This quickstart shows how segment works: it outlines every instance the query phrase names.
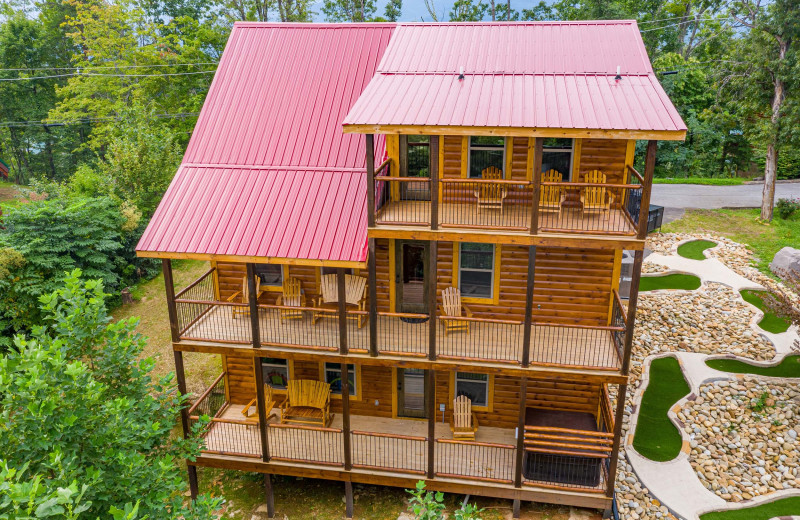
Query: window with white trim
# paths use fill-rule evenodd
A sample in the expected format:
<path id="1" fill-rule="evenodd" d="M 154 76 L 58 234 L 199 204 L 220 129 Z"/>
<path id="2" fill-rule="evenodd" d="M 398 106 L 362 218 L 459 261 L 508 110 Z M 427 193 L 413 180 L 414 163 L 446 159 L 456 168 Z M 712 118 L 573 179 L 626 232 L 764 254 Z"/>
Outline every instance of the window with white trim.
<path id="1" fill-rule="evenodd" d="M 283 283 L 283 266 L 279 264 L 254 264 L 254 273 L 261 278 L 261 284 L 264 286 L 268 286 L 281 287 Z"/>
<path id="2" fill-rule="evenodd" d="M 493 166 L 503 172 L 503 177 L 505 177 L 505 138 L 492 136 L 471 136 L 469 142 L 469 165 L 468 174 L 469 178 L 482 178 L 482 172 L 487 168 Z"/>
<path id="3" fill-rule="evenodd" d="M 462 297 L 487 298 L 493 298 L 493 294 L 495 255 L 495 248 L 494 244 L 470 243 L 459 243 L 459 287 Z"/>
<path id="4" fill-rule="evenodd" d="M 489 374 L 462 372 L 455 372 L 455 397 L 463 395 L 468 397 L 472 402 L 472 406 L 488 406 L 489 396 Z"/>
<path id="5" fill-rule="evenodd" d="M 331 385 L 331 393 L 340 395 L 342 395 L 341 363 L 330 363 L 326 362 L 324 365 L 324 375 L 325 381 Z M 358 396 L 358 389 L 356 385 L 356 369 L 354 364 L 348 364 L 348 378 L 350 385 L 350 396 Z"/>
<path id="6" fill-rule="evenodd" d="M 274 389 L 283 390 L 287 389 L 289 378 L 289 368 L 287 359 L 275 358 L 261 358 L 263 381 Z"/>
<path id="7" fill-rule="evenodd" d="M 542 172 L 546 172 L 552 169 L 562 173 L 562 181 L 566 182 L 571 180 L 571 176 L 574 146 L 574 140 L 570 138 L 546 138 L 543 143 L 542 162 Z"/>

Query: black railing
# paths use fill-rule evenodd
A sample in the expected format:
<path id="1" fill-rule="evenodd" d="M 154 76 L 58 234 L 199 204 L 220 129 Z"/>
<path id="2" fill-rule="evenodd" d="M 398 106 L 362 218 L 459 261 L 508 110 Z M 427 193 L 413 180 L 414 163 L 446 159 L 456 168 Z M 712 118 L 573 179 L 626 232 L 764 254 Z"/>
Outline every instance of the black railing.
<path id="1" fill-rule="evenodd" d="M 499 229 L 515 231 L 525 231 L 530 229 L 532 190 L 530 182 L 524 181 L 481 179 L 445 179 L 440 180 L 442 188 L 440 210 L 440 220 L 442 227 Z"/>
<path id="2" fill-rule="evenodd" d="M 175 299 L 179 333 L 182 335 L 212 309 L 214 303 L 207 303 L 215 300 L 214 280 L 213 276 L 216 269 L 213 267 L 185 288 L 175 295 Z"/>
<path id="3" fill-rule="evenodd" d="M 612 295 L 612 307 L 611 326 L 615 329 L 612 333 L 612 338 L 621 364 L 625 354 L 625 337 L 627 326 L 626 310 L 622 303 L 618 290 L 614 289 Z"/>
<path id="4" fill-rule="evenodd" d="M 375 178 L 376 200 L 376 223 L 394 225 L 429 225 L 431 209 L 430 179 L 415 177 L 394 177 L 380 176 Z"/>
<path id="5" fill-rule="evenodd" d="M 309 426 L 268 423 L 268 441 L 270 460 L 307 463 L 335 466 L 343 466 L 344 455 L 341 429 Z"/>
<path id="6" fill-rule="evenodd" d="M 437 439 L 435 472 L 437 476 L 448 478 L 461 478 L 509 484 L 513 481 L 516 448 L 512 445 L 460 440 L 444 439 Z"/>
<path id="7" fill-rule="evenodd" d="M 417 474 L 424 475 L 427 467 L 427 439 L 423 437 L 360 431 L 351 431 L 353 458 L 353 467 L 387 471 Z"/>

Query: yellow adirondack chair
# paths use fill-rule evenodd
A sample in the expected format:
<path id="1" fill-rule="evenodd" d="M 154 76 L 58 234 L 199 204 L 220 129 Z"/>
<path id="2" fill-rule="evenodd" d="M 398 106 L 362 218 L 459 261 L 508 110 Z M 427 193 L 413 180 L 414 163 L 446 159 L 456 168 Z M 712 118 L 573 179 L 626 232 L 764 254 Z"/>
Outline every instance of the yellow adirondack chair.
<path id="1" fill-rule="evenodd" d="M 242 290 L 236 292 L 229 297 L 228 296 L 227 302 L 243 304 L 246 306 L 231 306 L 232 316 L 235 320 L 238 315 L 250 316 L 249 299 L 249 285 L 247 281 L 247 276 L 242 276 Z M 261 280 L 259 276 L 255 276 L 255 283 L 257 299 L 263 294 L 264 290 L 262 290 L 260 286 Z"/>
<path id="2" fill-rule="evenodd" d="M 507 195 L 507 188 L 501 184 L 487 183 L 481 183 L 474 189 L 474 194 L 477 199 L 477 206 L 478 210 L 485 209 L 499 209 L 502 215 L 503 209 L 503 202 Z M 481 173 L 481 178 L 485 180 L 501 180 L 503 177 L 502 171 L 497 167 L 491 166 L 484 169 Z"/>
<path id="3" fill-rule="evenodd" d="M 280 318 L 282 322 L 285 319 L 302 319 L 304 315 L 303 311 L 300 307 L 306 306 L 306 300 L 299 280 L 293 277 L 289 277 L 284 281 L 282 294 L 278 296 L 275 304 L 279 306 L 296 307 L 299 309 L 280 309 Z"/>
<path id="4" fill-rule="evenodd" d="M 462 304 L 460 290 L 454 287 L 448 287 L 442 291 L 442 305 L 440 305 L 440 312 L 441 316 L 458 317 L 464 316 L 472 318 L 472 312 L 467 305 Z M 449 318 L 441 318 L 440 320 L 443 324 L 445 328 L 445 336 L 451 332 L 464 331 L 470 334 L 470 322 L 468 321 Z"/>
<path id="5" fill-rule="evenodd" d="M 605 214 L 607 217 L 609 211 L 615 200 L 615 195 L 608 191 L 606 187 L 599 186 L 597 187 L 583 187 L 580 198 L 582 205 L 582 215 L 587 212 L 597 212 Z M 592 170 L 585 175 L 584 183 L 601 184 L 606 184 L 606 175 L 598 170 Z"/>
<path id="6" fill-rule="evenodd" d="M 264 386 L 265 406 L 265 410 L 267 414 L 267 423 L 271 419 L 276 417 L 276 415 L 270 411 L 276 407 L 276 399 L 274 395 L 272 387 L 265 383 Z M 255 417 L 256 424 L 258 420 L 257 417 L 258 413 L 256 404 L 257 402 L 257 398 L 253 398 L 243 409 L 241 413 L 248 419 L 252 419 Z"/>
<path id="7" fill-rule="evenodd" d="M 328 426 L 332 418 L 330 411 L 330 385 L 324 382 L 312 380 L 289 380 L 287 390 L 287 398 L 280 406 L 281 414 L 280 423 L 318 424 L 324 427 Z"/>
<path id="8" fill-rule="evenodd" d="M 472 410 L 472 402 L 467 396 L 463 395 L 455 397 L 453 404 L 453 414 L 451 424 L 450 423 L 453 439 L 460 440 L 475 440 L 476 433 L 479 427 L 478 418 Z"/>
<path id="9" fill-rule="evenodd" d="M 337 317 L 339 299 L 337 274 L 328 274 L 321 277 L 321 296 L 315 300 L 315 307 L 324 310 L 314 312 L 313 322 L 315 323 L 322 318 Z M 347 274 L 345 277 L 345 301 L 346 305 L 357 310 L 362 311 L 366 311 L 366 278 Z M 367 319 L 366 313 L 353 316 L 348 316 L 348 319 L 353 319 L 357 320 L 359 329 L 363 326 Z"/>
<path id="10" fill-rule="evenodd" d="M 566 197 L 565 186 L 541 186 L 540 192 L 539 207 L 540 212 L 556 212 L 560 216 L 563 203 Z M 546 172 L 542 173 L 541 182 L 562 182 L 562 175 L 558 170 L 551 169 Z"/>

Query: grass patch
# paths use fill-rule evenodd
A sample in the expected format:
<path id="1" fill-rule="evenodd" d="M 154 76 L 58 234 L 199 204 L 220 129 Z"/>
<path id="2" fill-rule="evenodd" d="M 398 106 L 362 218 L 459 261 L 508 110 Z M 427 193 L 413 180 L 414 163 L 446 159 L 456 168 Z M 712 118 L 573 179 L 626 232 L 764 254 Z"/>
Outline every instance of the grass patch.
<path id="1" fill-rule="evenodd" d="M 641 276 L 640 281 L 639 291 L 648 291 L 668 289 L 697 290 L 701 284 L 701 280 L 696 276 L 684 274 L 670 274 L 659 276 Z"/>
<path id="2" fill-rule="evenodd" d="M 777 517 L 796 515 L 800 510 L 800 497 L 791 497 L 753 507 L 730 511 L 706 513 L 700 516 L 700 520 L 768 520 Z"/>
<path id="3" fill-rule="evenodd" d="M 692 240 L 679 246 L 677 250 L 678 255 L 688 259 L 699 260 L 706 260 L 704 253 L 705 250 L 712 248 L 716 246 L 716 242 L 705 240 Z"/>
<path id="4" fill-rule="evenodd" d="M 667 413 L 676 402 L 689 393 L 690 389 L 684 378 L 678 360 L 672 357 L 656 358 L 651 363 L 649 373 L 649 381 L 641 402 L 633 446 L 640 454 L 649 459 L 662 462 L 671 460 L 678 456 L 682 445 L 682 438 L 680 433 L 668 418 Z"/>
<path id="5" fill-rule="evenodd" d="M 791 325 L 791 321 L 778 315 L 769 307 L 764 299 L 764 291 L 744 290 L 740 292 L 745 301 L 755 306 L 765 314 L 758 323 L 759 327 L 768 332 L 775 333 L 784 333 Z"/>
<path id="6" fill-rule="evenodd" d="M 151 280 L 142 283 L 132 288 L 133 304 L 122 306 L 112 312 L 113 317 L 118 320 L 134 316 L 139 317 L 140 321 L 137 331 L 147 338 L 147 345 L 142 356 L 155 358 L 154 375 L 161 376 L 174 371 L 174 364 L 163 274 L 159 275 Z M 221 371 L 221 357 L 213 355 L 185 352 L 183 356 L 186 374 L 188 391 L 198 393 L 206 389 Z M 176 292 L 196 279 L 208 270 L 210 264 L 200 261 L 181 260 L 172 262 Z"/>
<path id="7" fill-rule="evenodd" d="M 712 178 L 691 177 L 687 178 L 653 178 L 653 184 L 679 184 L 702 185 L 729 186 L 732 185 L 741 185 L 746 180 L 741 178 Z"/>
<path id="8" fill-rule="evenodd" d="M 800 355 L 786 356 L 783 361 L 777 365 L 769 367 L 759 366 L 733 359 L 717 359 L 705 361 L 710 368 L 730 373 L 745 374 L 753 374 L 771 377 L 784 377 L 795 378 L 800 377 Z"/>
<path id="9" fill-rule="evenodd" d="M 729 210 L 687 210 L 682 218 L 663 226 L 663 232 L 692 233 L 708 233 L 720 235 L 749 246 L 756 255 L 756 267 L 765 274 L 772 276 L 768 266 L 777 251 L 786 246 L 796 247 L 800 240 L 800 215 L 795 215 L 787 220 L 776 218 L 770 223 L 764 223 L 759 220 L 759 209 L 733 209 Z"/>

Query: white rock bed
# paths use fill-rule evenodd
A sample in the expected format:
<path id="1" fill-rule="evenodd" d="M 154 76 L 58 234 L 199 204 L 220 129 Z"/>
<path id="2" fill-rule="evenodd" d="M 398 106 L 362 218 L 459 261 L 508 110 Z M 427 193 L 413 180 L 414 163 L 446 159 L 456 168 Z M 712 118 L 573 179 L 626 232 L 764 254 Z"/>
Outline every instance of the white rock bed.
<path id="1" fill-rule="evenodd" d="M 791 382 L 765 381 L 749 376 L 740 381 L 702 385 L 698 399 L 688 403 L 678 414 L 678 418 L 685 424 L 684 431 L 691 439 L 690 461 L 700 481 L 710 490 L 725 500 L 739 502 L 787 488 L 800 488 L 800 424 L 797 419 L 800 412 L 800 385 Z"/>

